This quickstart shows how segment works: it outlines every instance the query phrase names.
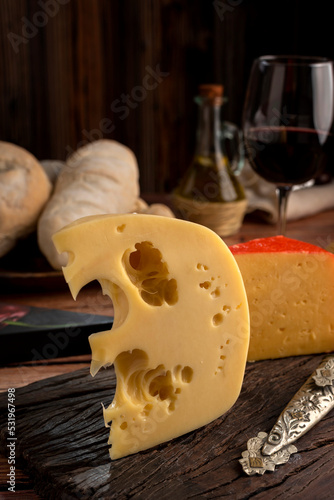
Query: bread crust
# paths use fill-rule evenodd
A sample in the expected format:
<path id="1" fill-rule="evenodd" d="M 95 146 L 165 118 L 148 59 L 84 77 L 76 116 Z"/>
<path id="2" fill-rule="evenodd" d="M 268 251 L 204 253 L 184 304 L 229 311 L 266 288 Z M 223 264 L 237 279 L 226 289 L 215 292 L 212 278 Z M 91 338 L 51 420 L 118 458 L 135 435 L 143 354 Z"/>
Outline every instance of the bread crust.
<path id="1" fill-rule="evenodd" d="M 23 148 L 11 143 L 0 141 L 0 257 L 4 255 L 14 247 L 18 239 L 23 237 L 34 231 L 36 227 L 38 218 L 50 195 L 52 187 L 50 182 L 41 164 L 33 155 Z"/>
<path id="2" fill-rule="evenodd" d="M 58 255 L 52 241 L 52 235 L 66 225 L 82 217 L 107 213 L 126 213 L 132 211 L 139 195 L 139 172 L 136 157 L 130 149 L 116 141 L 106 139 L 102 139 L 89 144 L 79 149 L 69 157 L 57 180 L 53 194 L 45 208 L 38 222 L 38 241 L 40 249 L 54 269 L 59 269 L 66 264 L 67 259 L 66 255 Z"/>

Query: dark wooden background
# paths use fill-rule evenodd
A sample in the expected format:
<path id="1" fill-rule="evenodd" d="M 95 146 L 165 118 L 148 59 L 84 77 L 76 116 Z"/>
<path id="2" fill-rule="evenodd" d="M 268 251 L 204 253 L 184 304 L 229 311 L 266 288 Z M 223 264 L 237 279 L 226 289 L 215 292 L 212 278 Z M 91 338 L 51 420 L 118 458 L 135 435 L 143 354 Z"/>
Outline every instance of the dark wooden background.
<path id="1" fill-rule="evenodd" d="M 68 154 L 84 143 L 102 137 L 116 139 L 133 149 L 139 161 L 142 190 L 146 192 L 167 192 L 173 188 L 189 163 L 194 147 L 197 110 L 193 101 L 198 84 L 212 82 L 223 83 L 230 102 L 224 107 L 224 118 L 240 124 L 244 96 L 252 60 L 265 53 L 293 53 L 333 57 L 334 50 L 331 2 L 291 0 L 12 0 L 0 0 L 1 41 L 0 45 L 0 139 L 21 145 L 40 158 L 65 159 Z M 157 69 L 160 76 L 156 78 L 146 76 Z"/>

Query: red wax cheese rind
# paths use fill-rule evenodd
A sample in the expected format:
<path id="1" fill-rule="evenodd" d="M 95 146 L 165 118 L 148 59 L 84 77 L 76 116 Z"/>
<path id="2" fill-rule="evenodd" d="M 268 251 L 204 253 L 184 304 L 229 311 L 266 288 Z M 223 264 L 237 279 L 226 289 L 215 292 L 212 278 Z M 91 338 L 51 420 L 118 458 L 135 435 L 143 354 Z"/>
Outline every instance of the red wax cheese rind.
<path id="1" fill-rule="evenodd" d="M 315 245 L 281 236 L 262 238 L 231 246 L 230 249 L 237 262 L 243 278 L 249 304 L 251 331 L 248 361 L 334 351 L 334 315 L 333 311 L 334 295 L 334 255 Z"/>
<path id="2" fill-rule="evenodd" d="M 296 253 L 321 253 L 328 254 L 328 252 L 322 248 L 312 244 L 289 238 L 280 235 L 272 237 L 254 239 L 247 242 L 234 245 L 229 247 L 234 256 L 242 254 L 263 253 L 275 253 L 279 252 Z"/>

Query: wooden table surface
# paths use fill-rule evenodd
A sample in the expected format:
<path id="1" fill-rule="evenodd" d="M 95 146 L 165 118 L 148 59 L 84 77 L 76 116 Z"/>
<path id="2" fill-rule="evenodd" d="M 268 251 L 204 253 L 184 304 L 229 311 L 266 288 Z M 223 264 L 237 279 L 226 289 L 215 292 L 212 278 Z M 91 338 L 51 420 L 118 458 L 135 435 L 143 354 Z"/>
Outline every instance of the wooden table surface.
<path id="1" fill-rule="evenodd" d="M 93 284 L 85 287 L 80 293 L 75 303 L 72 298 L 66 284 L 57 289 L 43 290 L 34 289 L 30 291 L 22 290 L 6 291 L 0 281 L 0 300 L 12 303 L 81 312 L 86 312 L 112 316 L 113 310 L 110 300 L 102 295 L 98 286 Z M 89 366 L 90 358 L 89 354 L 80 356 L 54 359 L 50 361 L 45 361 L 26 363 L 13 363 L 0 369 L 0 391 L 7 391 L 8 387 L 17 388 L 42 379 L 74 371 Z M 299 221 L 292 221 L 288 223 L 286 236 L 313 243 L 319 246 L 325 247 L 334 242 L 334 209 Z M 251 217 L 247 217 L 240 231 L 234 235 L 223 239 L 229 245 L 242 241 L 247 241 L 253 238 L 276 235 L 276 230 L 275 226 L 264 223 Z M 34 493 L 32 481 L 22 470 L 16 470 L 16 490 L 23 499 L 30 500 L 41 498 Z M 0 487 L 0 499 L 16 498 L 7 488 L 8 461 L 6 457 L 1 456 L 0 467 L 1 480 Z"/>

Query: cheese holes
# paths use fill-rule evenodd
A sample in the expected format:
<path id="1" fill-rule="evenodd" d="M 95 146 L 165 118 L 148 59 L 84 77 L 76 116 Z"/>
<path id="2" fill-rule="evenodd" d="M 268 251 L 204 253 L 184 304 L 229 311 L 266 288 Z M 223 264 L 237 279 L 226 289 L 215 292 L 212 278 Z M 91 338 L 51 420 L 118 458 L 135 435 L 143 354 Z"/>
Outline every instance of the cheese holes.
<path id="1" fill-rule="evenodd" d="M 144 416 L 148 416 L 152 409 L 153 409 L 153 405 L 152 404 L 148 404 L 144 406 L 144 408 L 143 412 L 142 412 Z"/>
<path id="2" fill-rule="evenodd" d="M 117 232 L 119 233 L 123 233 L 125 229 L 126 225 L 127 224 L 124 224 L 117 226 Z"/>
<path id="3" fill-rule="evenodd" d="M 212 298 L 216 298 L 220 297 L 221 293 L 220 291 L 220 287 L 216 287 L 210 294 Z"/>
<path id="4" fill-rule="evenodd" d="M 217 279 L 213 276 L 211 276 L 210 280 L 212 281 L 206 280 L 204 281 L 199 283 L 199 286 L 201 289 L 208 290 L 212 287 L 213 283 L 211 283 Z M 220 286 L 216 286 L 210 293 L 211 298 L 215 299 L 220 297 L 221 293 L 221 288 Z M 210 270 L 208 266 L 201 263 L 198 263 L 196 267 L 198 270 L 202 271 L 206 271 Z M 218 274 L 217 278 L 220 279 L 220 277 Z M 225 287 L 228 285 L 224 285 Z"/>
<path id="5" fill-rule="evenodd" d="M 135 251 L 127 250 L 123 256 L 123 265 L 132 283 L 137 287 L 144 302 L 152 306 L 161 306 L 166 303 L 171 306 L 177 303 L 178 299 L 177 282 L 174 278 L 169 279 L 169 272 L 167 264 L 163 259 L 163 257 L 159 249 L 154 247 L 151 242 L 146 241 L 135 243 Z"/>
<path id="6" fill-rule="evenodd" d="M 222 324 L 224 319 L 224 316 L 228 315 L 231 311 L 231 307 L 227 305 L 224 305 L 222 308 L 223 313 L 218 313 L 214 315 L 212 319 L 212 323 L 214 326 L 218 326 Z"/>
<path id="7" fill-rule="evenodd" d="M 125 351 L 119 354 L 115 361 L 115 367 L 118 379 L 123 391 L 122 402 L 117 411 L 121 410 L 119 425 L 120 430 L 130 429 L 132 425 L 127 410 L 127 401 L 131 401 L 131 405 L 135 405 L 140 408 L 138 413 L 145 419 L 149 417 L 156 420 L 158 416 L 157 412 L 160 407 L 161 413 L 161 421 L 169 417 L 167 416 L 177 408 L 177 401 L 184 387 L 192 381 L 193 375 L 193 369 L 189 366 L 176 365 L 173 369 L 167 369 L 163 363 L 154 368 L 149 367 L 148 361 L 148 357 L 145 351 L 139 349 L 135 349 L 131 351 Z"/>
<path id="8" fill-rule="evenodd" d="M 223 370 L 224 364 L 226 357 L 226 355 L 222 353 L 223 349 L 224 349 L 224 345 L 222 345 L 220 346 L 219 355 L 219 363 L 216 369 L 215 374 L 216 376 L 219 372 L 220 374 Z M 226 341 L 226 347 L 230 342 L 230 340 L 228 338 Z"/>
<path id="9" fill-rule="evenodd" d="M 163 366 L 158 367 L 158 372 L 156 376 L 151 380 L 149 387 L 149 393 L 151 396 L 159 398 L 162 401 L 169 400 L 174 403 L 175 395 L 174 385 L 173 387 L 171 372 L 169 370 L 165 371 Z"/>
<path id="10" fill-rule="evenodd" d="M 212 321 L 213 326 L 218 326 L 222 324 L 223 322 L 223 315 L 222 313 L 218 313 L 213 316 Z"/>
<path id="11" fill-rule="evenodd" d="M 196 267 L 198 270 L 205 271 L 209 269 L 207 265 L 200 263 L 198 263 Z"/>
<path id="12" fill-rule="evenodd" d="M 181 373 L 181 377 L 183 382 L 186 383 L 190 383 L 192 379 L 193 375 L 193 371 L 191 367 L 187 366 L 186 366 L 182 369 Z"/>

